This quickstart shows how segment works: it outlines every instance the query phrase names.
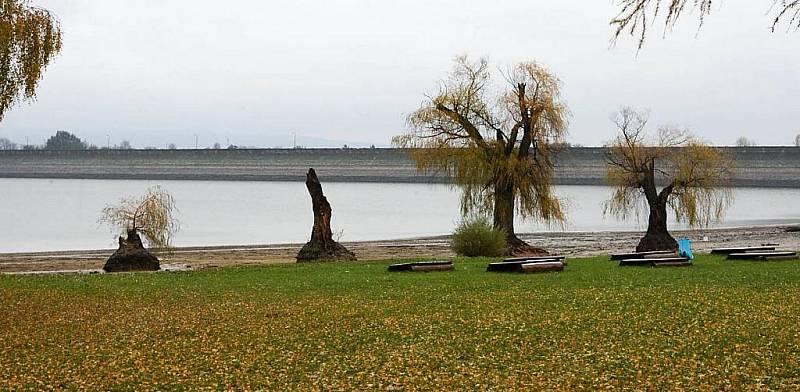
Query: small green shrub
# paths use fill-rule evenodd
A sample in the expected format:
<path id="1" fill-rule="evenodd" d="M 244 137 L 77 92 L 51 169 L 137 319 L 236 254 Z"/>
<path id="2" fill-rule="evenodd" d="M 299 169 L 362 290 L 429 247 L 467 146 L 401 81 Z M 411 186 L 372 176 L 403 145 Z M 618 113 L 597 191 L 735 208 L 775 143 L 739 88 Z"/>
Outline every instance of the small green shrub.
<path id="1" fill-rule="evenodd" d="M 484 217 L 477 217 L 463 220 L 457 227 L 452 234 L 451 245 L 452 249 L 459 255 L 471 257 L 481 256 L 494 257 L 503 255 L 506 249 L 506 236 L 503 230 L 495 229 L 489 220 Z"/>

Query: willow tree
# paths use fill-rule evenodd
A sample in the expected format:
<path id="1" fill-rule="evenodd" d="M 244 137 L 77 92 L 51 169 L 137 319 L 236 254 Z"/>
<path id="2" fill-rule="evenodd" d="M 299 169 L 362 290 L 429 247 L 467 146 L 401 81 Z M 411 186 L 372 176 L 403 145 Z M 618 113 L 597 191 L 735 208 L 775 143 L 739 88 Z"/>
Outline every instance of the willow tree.
<path id="1" fill-rule="evenodd" d="M 641 48 L 645 42 L 651 23 L 661 17 L 666 30 L 673 28 L 681 16 L 690 8 L 698 13 L 699 23 L 701 27 L 705 19 L 712 12 L 712 5 L 717 3 L 713 0 L 618 0 L 620 10 L 617 16 L 611 21 L 611 25 L 615 27 L 614 39 L 625 33 L 635 36 L 639 35 L 639 47 Z M 786 21 L 790 27 L 800 28 L 800 0 L 765 0 L 765 5 L 772 13 L 772 23 L 771 28 L 773 32 L 782 21 Z"/>
<path id="2" fill-rule="evenodd" d="M 59 23 L 49 11 L 31 6 L 27 0 L 0 0 L 0 122 L 9 109 L 19 102 L 34 99 L 37 87 L 46 67 L 59 52 L 61 48 L 61 32 Z"/>
<path id="3" fill-rule="evenodd" d="M 172 238 L 179 228 L 179 224 L 176 215 L 177 211 L 173 196 L 158 185 L 148 189 L 144 196 L 129 198 L 122 198 L 118 204 L 106 206 L 102 211 L 101 222 L 106 223 L 114 229 L 127 234 L 129 238 L 133 235 L 142 235 L 151 247 L 166 248 L 170 247 Z"/>
<path id="4" fill-rule="evenodd" d="M 147 190 L 146 194 L 137 198 L 122 199 L 117 205 L 110 205 L 103 209 L 100 222 L 109 224 L 113 230 L 118 230 L 127 235 L 118 237 L 119 248 L 108 260 L 103 268 L 107 272 L 140 271 L 159 270 L 160 266 L 158 258 L 146 249 L 142 240 L 142 236 L 150 247 L 165 248 L 170 248 L 172 238 L 179 228 L 178 222 L 175 216 L 177 211 L 173 197 L 166 191 L 157 186 Z"/>
<path id="5" fill-rule="evenodd" d="M 567 128 L 568 109 L 560 96 L 561 81 L 548 70 L 534 62 L 522 62 L 505 73 L 506 84 L 504 88 L 493 89 L 492 78 L 485 58 L 474 62 L 464 56 L 456 58 L 454 69 L 435 95 L 425 99 L 420 108 L 408 116 L 407 121 L 410 131 L 392 139 L 396 146 L 410 149 L 418 170 L 448 173 L 462 190 L 461 207 L 463 214 L 474 213 L 493 214 L 493 226 L 505 232 L 509 254 L 527 254 L 544 252 L 525 243 L 515 235 L 514 218 L 517 211 L 524 218 L 547 222 L 564 222 L 565 216 L 560 200 L 554 195 L 552 187 L 553 167 L 551 156 L 553 145 L 562 142 Z"/>
<path id="6" fill-rule="evenodd" d="M 726 185 L 732 173 L 733 161 L 728 155 L 699 141 L 686 130 L 665 126 L 659 129 L 657 137 L 651 139 L 647 137 L 645 130 L 648 120 L 647 115 L 629 108 L 625 108 L 611 118 L 620 133 L 608 146 L 606 179 L 614 188 L 611 199 L 605 203 L 605 213 L 624 219 L 640 214 L 641 207 L 645 206 L 649 211 L 647 232 L 636 247 L 638 252 L 677 249 L 677 243 L 668 230 L 668 209 L 674 213 L 678 221 L 687 223 L 690 227 L 705 226 L 721 218 L 732 200 L 732 194 Z"/>

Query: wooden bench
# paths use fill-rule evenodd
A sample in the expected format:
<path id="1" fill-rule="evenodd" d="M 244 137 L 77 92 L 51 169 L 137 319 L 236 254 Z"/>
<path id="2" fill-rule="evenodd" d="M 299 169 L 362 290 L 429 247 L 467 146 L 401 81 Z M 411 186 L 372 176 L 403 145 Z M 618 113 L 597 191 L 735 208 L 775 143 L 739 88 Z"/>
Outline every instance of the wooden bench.
<path id="1" fill-rule="evenodd" d="M 417 262 L 397 264 L 390 265 L 388 268 L 388 272 L 423 272 L 446 271 L 454 271 L 454 265 L 449 261 L 434 261 L 432 262 Z"/>
<path id="2" fill-rule="evenodd" d="M 566 256 L 546 256 L 544 257 L 527 257 L 507 258 L 502 261 L 507 263 L 512 262 L 527 262 L 531 263 L 542 262 L 549 262 L 553 260 L 562 262 L 565 266 L 567 265 Z"/>
<path id="3" fill-rule="evenodd" d="M 611 260 L 615 261 L 619 260 L 636 259 L 643 259 L 649 257 L 656 256 L 660 256 L 672 254 L 676 254 L 676 251 L 651 251 L 649 252 L 638 252 L 615 254 L 611 254 Z"/>
<path id="4" fill-rule="evenodd" d="M 797 252 L 787 251 L 776 251 L 774 252 L 756 252 L 736 253 L 732 253 L 728 255 L 728 260 L 760 260 L 764 261 L 775 260 L 790 260 L 798 258 Z"/>
<path id="5" fill-rule="evenodd" d="M 552 262 L 542 262 L 523 264 L 521 266 L 521 272 L 528 273 L 537 273 L 556 272 L 560 272 L 564 270 L 565 264 L 559 261 Z"/>
<path id="6" fill-rule="evenodd" d="M 722 248 L 712 249 L 710 254 L 720 254 L 729 255 L 735 253 L 763 252 L 770 252 L 776 250 L 776 246 L 768 245 L 770 246 L 760 246 L 742 247 Z"/>
<path id="7" fill-rule="evenodd" d="M 521 257 L 507 258 L 502 261 L 505 262 L 509 262 L 530 261 L 537 261 L 560 260 L 565 260 L 565 256 L 542 256 L 540 257 Z"/>
<path id="8" fill-rule="evenodd" d="M 685 264 L 691 265 L 689 259 L 681 257 L 673 257 L 669 258 L 651 258 L 647 259 L 643 258 L 639 259 L 629 259 L 621 260 L 619 266 L 624 266 L 685 266 Z"/>
<path id="9" fill-rule="evenodd" d="M 561 260 L 555 259 L 548 259 L 546 260 L 537 260 L 533 261 L 527 260 L 516 261 L 502 262 L 490 263 L 487 267 L 486 272 L 522 272 L 522 266 L 528 264 L 533 264 L 546 263 L 557 262 L 563 264 Z"/>

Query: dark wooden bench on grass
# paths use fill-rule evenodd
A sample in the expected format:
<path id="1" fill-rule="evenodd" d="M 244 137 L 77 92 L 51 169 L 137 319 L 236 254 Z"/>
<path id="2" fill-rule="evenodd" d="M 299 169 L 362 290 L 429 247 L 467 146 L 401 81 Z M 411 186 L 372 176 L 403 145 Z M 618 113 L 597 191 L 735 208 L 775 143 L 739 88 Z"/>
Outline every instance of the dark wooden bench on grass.
<path id="1" fill-rule="evenodd" d="M 551 259 L 549 260 L 537 260 L 532 262 L 528 260 L 505 262 L 490 263 L 487 267 L 486 272 L 543 272 L 562 271 L 565 265 L 561 260 L 555 259 Z"/>
<path id="2" fill-rule="evenodd" d="M 523 257 L 507 258 L 503 260 L 504 263 L 519 262 L 526 262 L 530 263 L 545 262 L 558 261 L 562 262 L 565 266 L 567 265 L 566 256 L 543 256 L 541 257 Z"/>
<path id="3" fill-rule="evenodd" d="M 611 255 L 611 260 L 613 261 L 635 259 L 644 259 L 650 257 L 664 256 L 665 255 L 676 254 L 676 251 L 651 251 L 649 252 L 637 252 L 614 254 Z"/>
<path id="4" fill-rule="evenodd" d="M 732 253 L 728 255 L 728 260 L 758 260 L 762 261 L 781 260 L 791 260 L 798 259 L 797 252 L 787 251 L 774 251 L 772 252 L 754 252 L 736 253 Z"/>
<path id="5" fill-rule="evenodd" d="M 446 271 L 453 271 L 454 267 L 453 263 L 449 261 L 435 261 L 431 262 L 416 262 L 397 264 L 390 265 L 388 268 L 388 272 L 423 272 Z"/>
<path id="6" fill-rule="evenodd" d="M 712 249 L 710 254 L 720 254 L 729 255 L 735 253 L 763 252 L 771 252 L 776 250 L 776 246 L 769 245 L 767 246 L 762 246 L 740 247 L 722 248 Z"/>
<path id="7" fill-rule="evenodd" d="M 543 256 L 539 257 L 523 257 L 505 258 L 502 262 L 510 262 L 529 261 L 533 262 L 534 261 L 538 261 L 561 260 L 565 260 L 566 256 Z"/>
<path id="8" fill-rule="evenodd" d="M 526 273 L 537 273 L 556 272 L 560 272 L 564 270 L 565 266 L 564 262 L 558 261 L 552 262 L 540 262 L 534 263 L 522 264 L 521 268 L 521 272 Z"/>
<path id="9" fill-rule="evenodd" d="M 619 266 L 641 266 L 664 267 L 674 267 L 691 266 L 691 262 L 689 259 L 681 257 L 673 257 L 669 258 L 653 258 L 629 259 L 621 260 Z"/>

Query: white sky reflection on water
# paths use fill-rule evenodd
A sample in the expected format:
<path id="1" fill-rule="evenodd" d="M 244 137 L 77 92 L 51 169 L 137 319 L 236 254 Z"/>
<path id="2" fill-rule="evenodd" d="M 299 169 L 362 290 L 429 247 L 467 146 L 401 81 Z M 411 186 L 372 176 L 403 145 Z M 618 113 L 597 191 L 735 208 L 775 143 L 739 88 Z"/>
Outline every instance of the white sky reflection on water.
<path id="1" fill-rule="evenodd" d="M 142 194 L 148 186 L 159 184 L 175 196 L 182 228 L 175 239 L 175 246 L 195 246 L 300 243 L 307 241 L 312 223 L 311 204 L 303 182 L 132 181 L 115 180 L 0 179 L 0 215 L 5 223 L 0 228 L 0 252 L 112 248 L 116 246 L 115 236 L 108 228 L 97 223 L 102 207 L 123 197 Z M 335 232 L 341 231 L 343 241 L 393 239 L 448 234 L 459 219 L 458 192 L 445 185 L 414 184 L 327 183 L 322 186 L 334 209 L 332 223 Z M 727 227 L 800 222 L 800 211 L 795 204 L 800 198 L 800 189 L 763 189 L 744 188 L 735 190 L 736 200 L 721 226 Z M 569 202 L 569 221 L 566 231 L 616 231 L 636 229 L 636 222 L 622 222 L 602 216 L 602 203 L 610 194 L 609 188 L 592 186 L 559 186 L 556 191 Z M 560 230 L 528 222 L 517 222 L 517 232 Z"/>

